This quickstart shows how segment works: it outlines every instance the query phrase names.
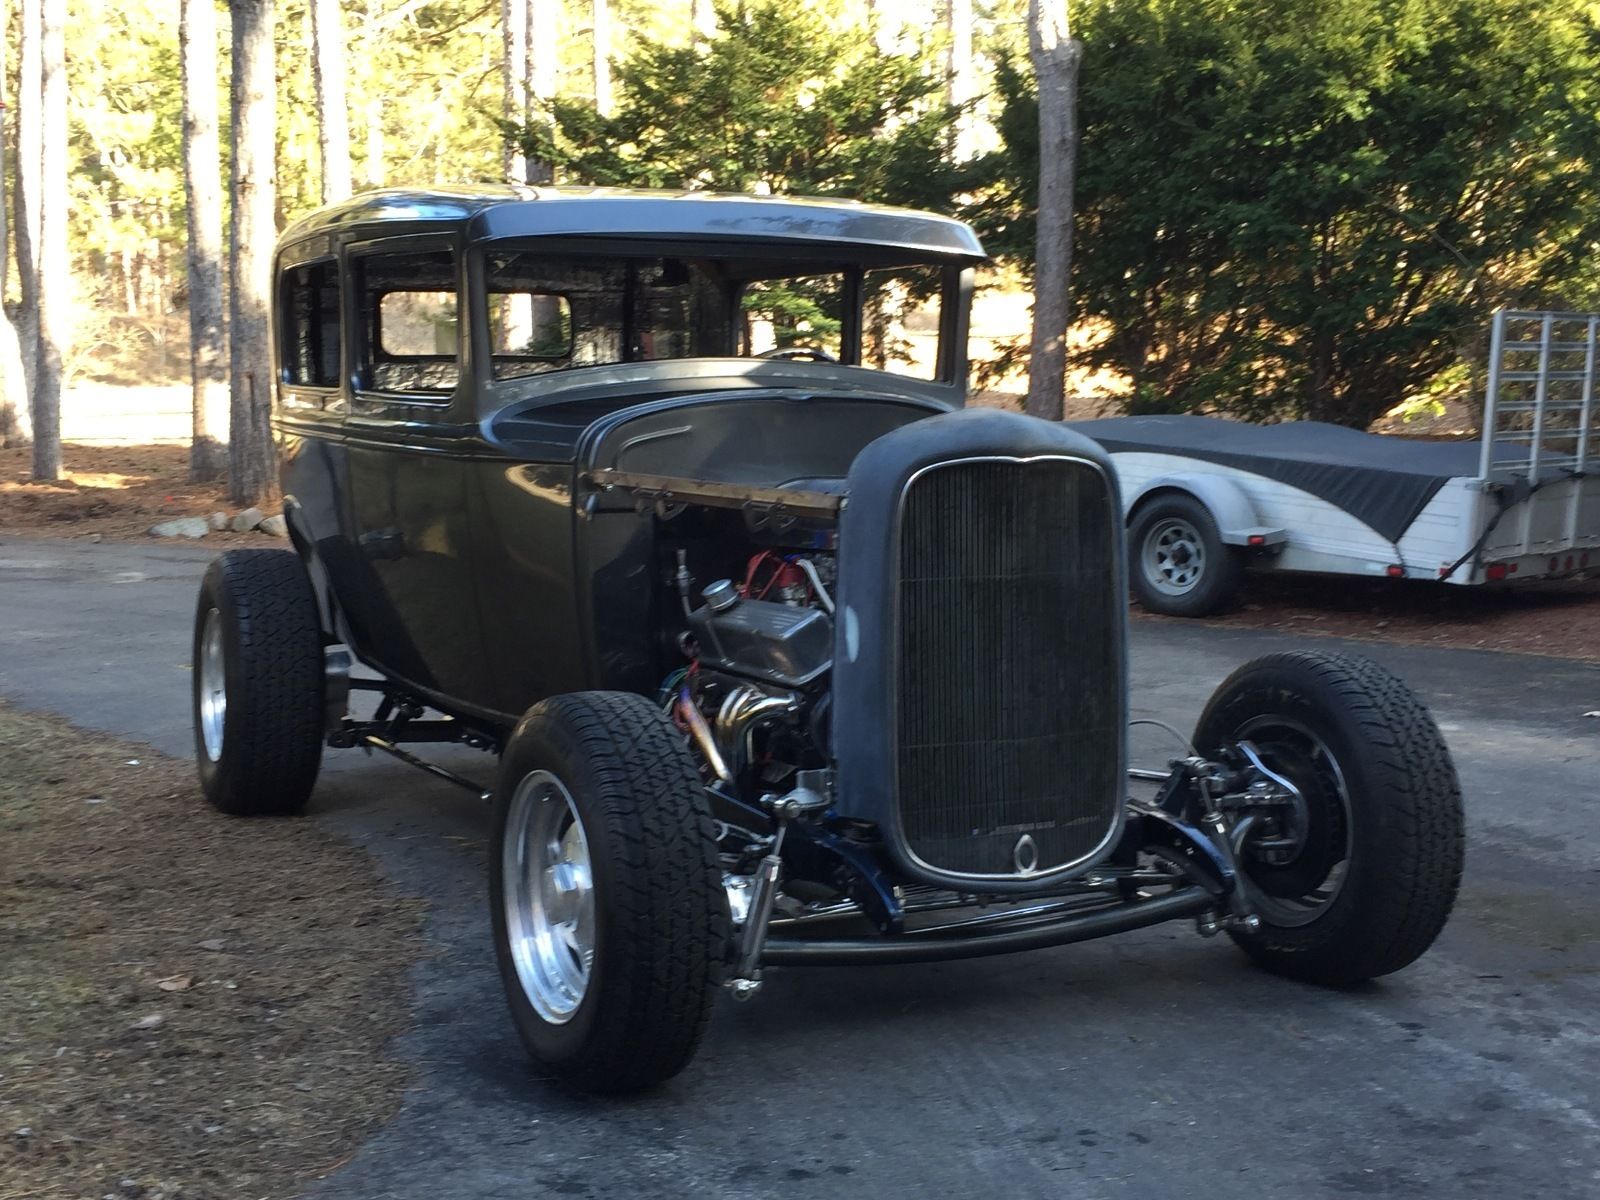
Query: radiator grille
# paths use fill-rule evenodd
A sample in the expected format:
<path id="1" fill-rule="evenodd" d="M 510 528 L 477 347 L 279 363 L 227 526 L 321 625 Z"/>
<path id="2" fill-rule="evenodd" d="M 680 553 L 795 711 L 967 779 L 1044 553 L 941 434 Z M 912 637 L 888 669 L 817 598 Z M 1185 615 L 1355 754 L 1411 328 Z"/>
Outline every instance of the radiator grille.
<path id="1" fill-rule="evenodd" d="M 1024 868 L 1035 850 L 1037 872 L 1071 864 L 1093 854 L 1115 824 L 1122 800 L 1121 755 L 1125 709 L 1122 646 L 1125 597 L 1113 576 L 1121 525 L 1108 484 L 1096 467 L 1076 460 L 1041 459 L 1028 462 L 977 460 L 940 465 L 914 478 L 903 498 L 899 548 L 896 755 L 901 826 L 911 852 L 930 868 L 959 874 L 1018 875 L 1018 839 L 1033 839 L 1021 852 Z"/>

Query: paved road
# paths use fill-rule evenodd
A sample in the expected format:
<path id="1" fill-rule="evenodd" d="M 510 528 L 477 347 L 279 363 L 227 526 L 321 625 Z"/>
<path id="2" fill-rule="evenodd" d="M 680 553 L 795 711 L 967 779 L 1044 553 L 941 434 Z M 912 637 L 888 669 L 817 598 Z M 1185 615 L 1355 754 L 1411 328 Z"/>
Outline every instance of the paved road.
<path id="1" fill-rule="evenodd" d="M 1181 925 L 1050 952 L 970 963 L 779 973 L 752 1006 L 720 1002 L 704 1053 L 682 1078 L 653 1096 L 620 1103 L 570 1097 L 529 1077 L 502 1009 L 483 909 L 485 815 L 470 797 L 400 767 L 347 752 L 330 757 L 312 818 L 366 845 L 400 886 L 432 897 L 434 954 L 415 968 L 415 1027 L 399 1048 L 418 1070 L 401 1114 L 314 1194 L 332 1198 L 594 1196 L 687 1197 L 1209 1197 L 1600 1196 L 1600 837 L 1595 798 L 1600 731 L 1600 669 L 1520 656 L 1377 646 L 1363 648 L 1405 674 L 1434 709 L 1455 750 L 1466 790 L 1470 840 L 1467 884 L 1455 918 L 1430 956 L 1392 980 L 1336 994 L 1257 974 L 1225 943 L 1202 941 Z M 189 610 L 207 552 L 196 548 L 8 540 L 0 545 L 0 694 L 186 755 Z M 1240 660 L 1291 641 L 1268 633 L 1140 621 L 1132 639 L 1135 709 L 1188 727 L 1210 689 Z"/>

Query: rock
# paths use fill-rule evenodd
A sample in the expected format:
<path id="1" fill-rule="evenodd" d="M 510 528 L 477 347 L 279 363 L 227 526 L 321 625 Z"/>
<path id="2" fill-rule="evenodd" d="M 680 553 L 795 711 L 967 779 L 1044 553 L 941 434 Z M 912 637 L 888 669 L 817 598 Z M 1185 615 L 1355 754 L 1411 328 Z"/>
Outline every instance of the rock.
<path id="1" fill-rule="evenodd" d="M 231 521 L 231 529 L 236 532 L 245 532 L 255 529 L 262 521 L 265 515 L 259 508 L 251 507 L 236 514 Z"/>
<path id="2" fill-rule="evenodd" d="M 125 1178 L 119 1181 L 119 1188 L 123 1196 L 136 1198 L 144 1195 L 145 1189 L 138 1181 L 131 1178 Z"/>
<path id="3" fill-rule="evenodd" d="M 165 1022 L 165 1017 L 159 1013 L 151 1013 L 141 1018 L 129 1027 L 134 1031 L 149 1031 L 159 1029 Z"/>
<path id="4" fill-rule="evenodd" d="M 230 523 L 230 519 L 227 513 L 222 511 L 216 511 L 209 518 L 209 524 L 211 529 L 217 531 L 223 531 L 227 529 Z"/>
<path id="5" fill-rule="evenodd" d="M 287 526 L 286 519 L 281 515 L 272 515 L 263 519 L 257 527 L 259 531 L 277 537 L 287 537 Z"/>
<path id="6" fill-rule="evenodd" d="M 197 947 L 203 950 L 214 953 L 220 953 L 224 951 L 226 943 L 221 939 L 206 939 L 196 943 Z"/>
<path id="7" fill-rule="evenodd" d="M 148 530 L 151 535 L 159 537 L 180 537 L 194 539 L 204 538 L 210 528 L 207 518 L 187 517 L 174 519 L 156 524 Z"/>

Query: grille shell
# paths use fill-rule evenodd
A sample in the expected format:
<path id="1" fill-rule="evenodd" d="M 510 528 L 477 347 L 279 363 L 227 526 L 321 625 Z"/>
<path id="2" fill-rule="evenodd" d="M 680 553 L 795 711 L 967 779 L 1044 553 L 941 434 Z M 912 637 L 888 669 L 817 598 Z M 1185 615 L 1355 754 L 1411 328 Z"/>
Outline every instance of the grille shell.
<path id="1" fill-rule="evenodd" d="M 1015 880 L 1057 875 L 1096 858 L 1118 833 L 1122 814 L 1126 676 L 1120 504 L 1103 468 L 1090 460 L 1054 456 L 1022 459 L 987 456 L 942 462 L 915 472 L 900 494 L 896 548 L 894 767 L 899 824 L 907 853 L 920 868 L 952 881 Z"/>

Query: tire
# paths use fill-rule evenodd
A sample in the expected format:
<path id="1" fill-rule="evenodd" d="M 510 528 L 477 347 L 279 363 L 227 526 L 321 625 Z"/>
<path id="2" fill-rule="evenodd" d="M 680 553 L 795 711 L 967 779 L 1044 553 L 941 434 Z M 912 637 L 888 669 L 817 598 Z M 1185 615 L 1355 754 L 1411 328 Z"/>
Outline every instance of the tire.
<path id="1" fill-rule="evenodd" d="M 216 809 L 234 815 L 283 815 L 302 811 L 318 776 L 323 739 L 324 695 L 323 641 L 317 605 L 307 573 L 294 552 L 275 550 L 229 551 L 212 562 L 203 579 L 197 607 L 193 647 L 192 693 L 196 754 L 202 791 Z"/>
<path id="2" fill-rule="evenodd" d="M 1204 504 L 1188 495 L 1174 492 L 1159 495 L 1141 504 L 1129 522 L 1129 575 L 1139 605 L 1151 612 L 1177 617 L 1198 617 L 1213 614 L 1232 600 L 1244 569 L 1240 550 L 1224 544 L 1214 518 Z"/>
<path id="3" fill-rule="evenodd" d="M 1398 677 L 1369 659 L 1345 654 L 1299 651 L 1268 655 L 1240 667 L 1217 689 L 1197 724 L 1193 742 L 1201 754 L 1214 759 L 1225 743 L 1251 739 L 1267 763 L 1303 791 L 1306 811 L 1297 818 L 1301 845 L 1274 863 L 1262 861 L 1246 841 L 1241 857 L 1250 898 L 1262 924 L 1255 932 L 1233 931 L 1234 939 L 1257 964 L 1276 973 L 1323 985 L 1346 986 L 1403 969 L 1426 951 L 1446 924 L 1460 884 L 1465 849 L 1459 782 L 1447 746 L 1427 709 Z M 1311 880 L 1325 874 L 1330 886 L 1311 889 Z"/>
<path id="4" fill-rule="evenodd" d="M 702 1039 L 730 946 L 730 924 L 711 815 L 698 769 L 680 734 L 655 706 L 633 694 L 589 691 L 550 698 L 529 710 L 506 745 L 495 795 L 491 856 L 491 906 L 497 959 L 513 1021 L 532 1059 L 563 1083 L 588 1092 L 623 1093 L 649 1089 L 685 1069 Z M 548 908 L 542 924 L 534 899 Z"/>

